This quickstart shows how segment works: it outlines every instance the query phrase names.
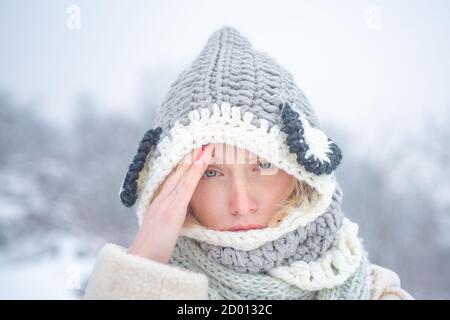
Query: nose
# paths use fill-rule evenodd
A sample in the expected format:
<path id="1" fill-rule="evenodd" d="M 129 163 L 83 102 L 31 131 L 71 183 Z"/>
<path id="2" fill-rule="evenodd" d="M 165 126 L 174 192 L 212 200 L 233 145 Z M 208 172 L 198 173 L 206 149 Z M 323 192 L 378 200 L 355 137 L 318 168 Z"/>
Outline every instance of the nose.
<path id="1" fill-rule="evenodd" d="M 240 182 L 240 183 L 236 185 L 233 189 L 232 195 L 230 201 L 230 210 L 231 214 L 236 215 L 243 215 L 252 214 L 256 212 L 258 208 L 257 202 L 255 201 L 249 193 L 247 187 L 244 183 Z"/>

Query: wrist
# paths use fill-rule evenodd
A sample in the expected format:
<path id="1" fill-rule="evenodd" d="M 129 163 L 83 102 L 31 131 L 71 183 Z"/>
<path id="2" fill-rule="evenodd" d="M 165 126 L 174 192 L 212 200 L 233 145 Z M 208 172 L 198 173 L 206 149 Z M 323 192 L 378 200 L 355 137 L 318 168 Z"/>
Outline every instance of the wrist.
<path id="1" fill-rule="evenodd" d="M 140 243 L 141 242 L 134 241 L 130 246 L 128 249 L 128 254 L 138 256 L 158 262 L 167 264 L 169 260 L 170 256 L 169 258 L 166 253 L 160 252 L 155 251 L 155 246 L 146 246 Z"/>

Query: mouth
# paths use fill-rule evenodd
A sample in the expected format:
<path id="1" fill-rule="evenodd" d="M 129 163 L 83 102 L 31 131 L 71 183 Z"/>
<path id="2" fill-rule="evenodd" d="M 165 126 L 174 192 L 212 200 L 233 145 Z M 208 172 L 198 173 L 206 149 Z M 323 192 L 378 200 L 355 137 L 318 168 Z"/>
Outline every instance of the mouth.
<path id="1" fill-rule="evenodd" d="M 226 231 L 243 231 L 255 229 L 259 229 L 264 228 L 264 226 L 256 224 L 253 224 L 249 225 L 240 225 L 234 226 L 230 228 L 226 229 Z"/>

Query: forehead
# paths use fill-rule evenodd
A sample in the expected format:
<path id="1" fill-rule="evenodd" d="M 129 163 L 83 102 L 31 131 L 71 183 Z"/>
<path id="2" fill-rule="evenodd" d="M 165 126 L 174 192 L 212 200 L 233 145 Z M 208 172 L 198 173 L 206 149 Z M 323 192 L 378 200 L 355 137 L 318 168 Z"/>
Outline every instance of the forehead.
<path id="1" fill-rule="evenodd" d="M 240 148 L 236 146 L 228 144 L 220 143 L 215 143 L 215 149 L 214 149 L 212 162 L 216 164 L 251 164 L 256 162 L 261 159 L 258 155 L 246 149 Z"/>

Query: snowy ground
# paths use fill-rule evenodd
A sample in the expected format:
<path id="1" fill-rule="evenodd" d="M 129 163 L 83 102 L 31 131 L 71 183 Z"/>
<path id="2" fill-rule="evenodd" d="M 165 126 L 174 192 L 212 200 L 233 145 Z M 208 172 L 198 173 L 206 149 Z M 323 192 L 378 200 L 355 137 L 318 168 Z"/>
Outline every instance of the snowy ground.
<path id="1" fill-rule="evenodd" d="M 59 236 L 57 240 L 60 250 L 55 255 L 32 260 L 18 261 L 9 261 L 2 256 L 0 267 L 0 299 L 80 299 L 84 290 L 83 285 L 92 270 L 93 264 L 96 258 L 91 256 L 81 257 L 77 256 L 77 251 L 79 243 L 76 238 L 65 236 Z"/>

